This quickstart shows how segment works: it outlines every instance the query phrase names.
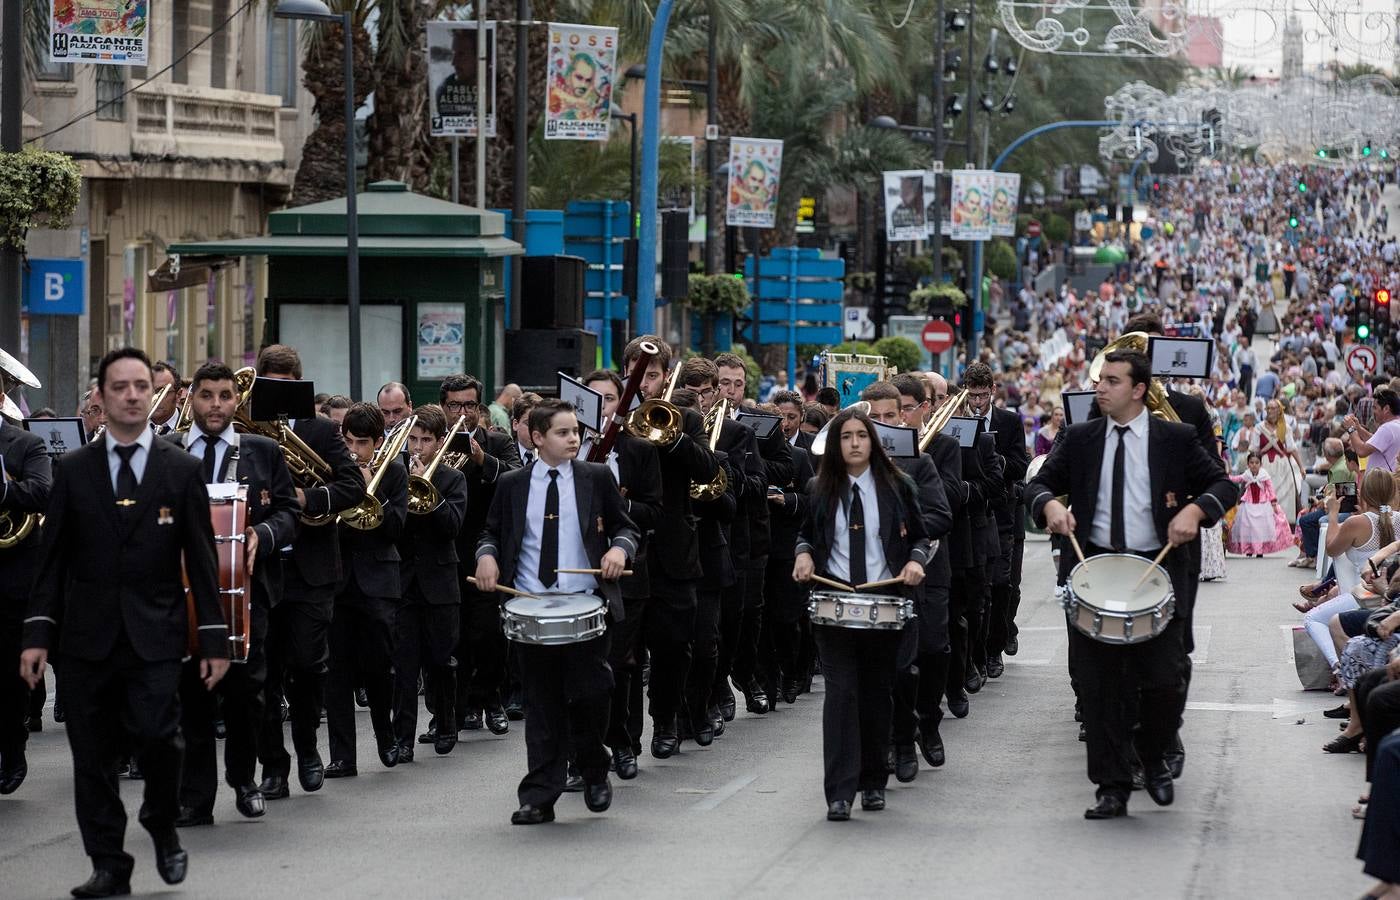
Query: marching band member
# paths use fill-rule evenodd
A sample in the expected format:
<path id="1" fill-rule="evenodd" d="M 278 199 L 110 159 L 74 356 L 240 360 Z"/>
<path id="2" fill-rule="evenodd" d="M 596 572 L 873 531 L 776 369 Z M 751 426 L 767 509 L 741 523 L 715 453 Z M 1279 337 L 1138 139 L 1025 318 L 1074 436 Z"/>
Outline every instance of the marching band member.
<path id="1" fill-rule="evenodd" d="M 812 444 L 813 436 L 801 430 L 803 415 L 803 402 L 800 394 L 792 391 L 777 391 L 773 397 L 773 402 L 782 418 L 781 424 L 783 436 L 791 446 L 809 450 Z"/>
<path id="2" fill-rule="evenodd" d="M 402 603 L 397 615 L 393 725 L 400 763 L 413 761 L 418 709 L 418 677 L 421 669 L 439 727 L 435 729 L 434 751 L 439 754 L 451 752 L 458 738 L 455 716 L 457 676 L 452 653 L 459 640 L 460 596 L 456 540 L 467 506 L 465 477 L 455 469 L 440 463 L 432 473 L 431 484 L 441 499 L 427 514 L 408 515 L 398 546 L 401 562 Z M 443 452 L 449 424 L 442 408 L 432 403 L 413 410 L 416 421 L 408 434 L 409 475 L 422 477 L 428 465 Z"/>
<path id="3" fill-rule="evenodd" d="M 127 821 L 112 771 L 125 746 L 134 749 L 146 776 L 140 822 L 153 838 L 158 873 L 168 885 L 183 882 L 189 862 L 174 825 L 179 813 L 179 775 L 184 747 L 179 728 L 179 679 L 189 631 L 181 571 L 182 558 L 193 598 L 204 686 L 211 691 L 227 671 L 229 651 L 219 601 L 214 538 L 200 463 L 168 443 L 156 440 L 148 424 L 152 386 L 150 362 L 140 349 L 111 350 L 98 365 L 98 390 L 109 421 L 103 438 L 61 456 L 48 505 L 37 574 L 24 627 L 21 675 L 32 689 L 42 678 L 51 649 L 62 655 L 68 737 L 74 765 L 74 791 L 79 827 L 94 870 L 90 880 L 72 890 L 75 897 L 104 897 L 128 893 L 134 859 L 122 849 Z"/>
<path id="4" fill-rule="evenodd" d="M 284 577 L 281 601 L 271 609 L 267 646 L 267 676 L 262 731 L 257 747 L 264 774 L 259 789 L 267 800 L 287 798 L 291 760 L 284 743 L 281 701 L 284 695 L 289 706 L 293 747 L 296 754 L 299 784 L 308 793 L 322 788 L 325 768 L 316 746 L 329 656 L 329 634 L 336 590 L 342 577 L 340 545 L 333 525 L 302 526 L 290 547 L 280 546 Z M 332 421 L 315 417 L 293 420 L 292 432 L 331 468 L 330 480 L 322 486 L 295 489 L 303 517 L 325 517 L 353 507 L 363 498 L 365 483 Z M 257 360 L 257 376 L 279 380 L 301 380 L 303 371 L 299 353 L 288 345 L 274 344 L 262 349 Z"/>
<path id="5" fill-rule="evenodd" d="M 510 430 L 514 436 L 516 449 L 522 466 L 526 466 L 534 460 L 534 450 L 529 434 L 528 413 L 542 398 L 538 393 L 526 392 L 516 398 L 512 403 L 509 420 Z"/>
<path id="6" fill-rule="evenodd" d="M 847 408 L 834 417 L 829 434 L 836 446 L 828 446 L 809 489 L 811 507 L 797 544 L 793 578 L 805 584 L 816 572 L 851 585 L 887 579 L 897 572 L 906 591 L 922 583 L 930 547 L 913 484 L 886 457 L 870 418 L 857 410 Z M 825 681 L 823 713 L 824 782 L 828 821 L 847 821 L 857 789 L 862 793 L 862 809 L 873 811 L 884 809 L 893 702 L 892 692 L 901 633 L 814 625 Z"/>
<path id="7" fill-rule="evenodd" d="M 1108 352 L 1096 390 L 1096 402 L 1103 416 L 1067 429 L 1026 491 L 1027 505 L 1035 520 L 1057 534 L 1075 534 L 1087 555 L 1124 551 L 1152 559 L 1163 544 L 1175 545 L 1164 561 L 1175 589 L 1182 587 L 1190 561 L 1183 545 L 1197 538 L 1199 527 L 1219 519 L 1237 500 L 1236 488 L 1189 427 L 1151 417 L 1143 402 L 1152 379 L 1147 355 L 1133 351 Z M 1088 820 L 1125 816 L 1132 784 L 1131 759 L 1134 748 L 1144 767 L 1147 793 L 1160 806 L 1174 801 L 1172 774 L 1164 753 L 1170 748 L 1186 702 L 1181 684 L 1186 675 L 1185 620 L 1173 617 L 1161 635 L 1138 643 L 1114 645 L 1096 641 L 1071 628 L 1070 638 L 1086 729 L 1089 779 L 1097 784 L 1097 804 L 1084 812 Z M 1054 498 L 1067 493 L 1074 512 Z M 1136 708 L 1137 732 L 1133 733 L 1132 707 Z"/>
<path id="8" fill-rule="evenodd" d="M 791 705 L 803 688 L 803 681 L 798 672 L 799 649 L 801 634 L 799 623 L 806 615 L 806 592 L 790 578 L 795 558 L 796 537 L 807 510 L 806 486 L 814 474 L 810 455 L 798 444 L 791 444 L 792 475 L 786 484 L 769 484 L 765 486 L 766 501 L 771 506 L 769 523 L 770 549 L 764 583 L 765 597 L 759 652 L 759 669 L 763 674 L 763 684 L 774 709 L 779 699 Z M 758 409 L 780 415 L 780 407 L 759 405 Z"/>
<path id="9" fill-rule="evenodd" d="M 342 554 L 346 561 L 344 579 L 336 598 L 330 636 L 331 661 L 326 694 L 326 713 L 331 762 L 325 769 L 325 778 L 357 776 L 354 691 L 357 684 L 363 684 L 368 697 L 372 725 L 381 762 L 390 769 L 398 763 L 398 746 L 391 724 L 395 622 L 401 598 L 400 559 L 396 544 L 402 533 L 407 515 L 407 471 L 397 458 L 379 460 L 378 468 L 384 470 L 375 495 L 383 507 L 382 523 L 368 530 L 351 527 L 343 515 L 339 527 Z M 371 463 L 385 442 L 384 418 L 377 407 L 362 402 L 348 410 L 341 429 L 342 439 L 358 464 L 366 486 L 375 478 Z"/>
<path id="10" fill-rule="evenodd" d="M 249 659 L 233 666 L 217 687 L 226 733 L 224 748 L 225 781 L 234 789 L 238 813 L 250 818 L 264 815 L 264 798 L 255 779 L 258 734 L 262 724 L 269 610 L 279 601 L 283 575 L 279 548 L 290 545 L 296 536 L 299 507 L 285 459 L 278 444 L 269 438 L 236 432 L 232 422 L 240 397 L 233 370 L 221 363 L 207 363 L 193 375 L 190 397 L 191 427 L 185 435 L 173 434 L 166 437 L 200 460 L 205 483 L 235 483 L 247 486 L 246 568 L 252 593 Z M 218 786 L 214 719 L 220 718 L 215 699 L 200 682 L 198 658 L 185 662 L 180 686 L 181 728 L 187 743 L 181 781 L 181 812 L 176 824 L 182 827 L 210 824 Z"/>
<path id="11" fill-rule="evenodd" d="M 493 500 L 477 555 L 476 577 L 479 589 L 490 594 L 502 583 L 531 594 L 599 592 L 604 596 L 613 623 L 627 618 L 617 584 L 640 540 L 611 472 L 605 465 L 576 460 L 579 443 L 578 423 L 571 404 L 552 399 L 542 401 L 530 414 L 531 437 L 539 457 L 529 468 L 505 475 Z M 572 753 L 585 782 L 585 804 L 591 812 L 604 812 L 610 805 L 613 793 L 608 779 L 609 755 L 603 741 L 608 722 L 612 676 L 607 664 L 609 633 L 589 640 L 555 646 L 521 644 L 522 672 L 527 704 L 526 733 L 528 771 L 517 790 L 521 806 L 512 816 L 512 824 L 527 825 L 554 821 L 554 805 L 564 789 L 567 762 Z M 559 568 L 599 568 L 601 576 L 560 573 Z"/>
<path id="12" fill-rule="evenodd" d="M 14 537 L 27 517 L 44 513 L 52 484 L 51 462 L 44 439 L 0 418 L 0 513 L 8 517 L 8 529 Z M 7 548 L 0 548 L 0 658 L 14 660 L 21 651 L 25 608 L 34 580 L 43 526 L 35 523 L 28 535 Z M 14 793 L 24 781 L 28 772 L 25 751 L 28 735 L 26 720 L 30 704 L 30 690 L 24 680 L 12 669 L 8 674 L 0 672 L 0 796 Z"/>
<path id="13" fill-rule="evenodd" d="M 167 386 L 170 388 L 149 415 L 150 426 L 157 436 L 163 436 L 172 432 L 179 423 L 179 412 L 185 393 L 182 389 L 180 375 L 172 365 L 164 361 L 156 361 L 152 365 L 154 391 L 158 392 Z"/>

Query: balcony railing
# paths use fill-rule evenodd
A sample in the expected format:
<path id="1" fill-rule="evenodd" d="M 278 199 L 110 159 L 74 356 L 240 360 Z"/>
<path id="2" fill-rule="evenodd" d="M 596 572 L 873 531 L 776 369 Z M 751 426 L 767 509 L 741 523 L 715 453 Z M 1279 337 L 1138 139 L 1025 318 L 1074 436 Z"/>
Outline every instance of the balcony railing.
<path id="1" fill-rule="evenodd" d="M 282 101 L 275 95 L 165 83 L 151 83 L 133 91 L 135 121 L 131 141 L 132 154 L 174 158 L 227 159 L 266 163 L 283 161 L 285 150 L 279 136 L 278 112 Z"/>

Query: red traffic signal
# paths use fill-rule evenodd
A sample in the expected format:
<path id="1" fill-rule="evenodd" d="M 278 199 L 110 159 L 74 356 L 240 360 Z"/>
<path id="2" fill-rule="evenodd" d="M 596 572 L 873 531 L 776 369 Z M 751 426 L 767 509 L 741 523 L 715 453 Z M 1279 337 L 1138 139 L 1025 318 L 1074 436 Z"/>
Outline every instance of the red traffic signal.
<path id="1" fill-rule="evenodd" d="M 1376 305 L 1381 306 L 1387 306 L 1392 298 L 1389 290 L 1385 288 L 1380 288 L 1375 291 L 1374 298 Z"/>

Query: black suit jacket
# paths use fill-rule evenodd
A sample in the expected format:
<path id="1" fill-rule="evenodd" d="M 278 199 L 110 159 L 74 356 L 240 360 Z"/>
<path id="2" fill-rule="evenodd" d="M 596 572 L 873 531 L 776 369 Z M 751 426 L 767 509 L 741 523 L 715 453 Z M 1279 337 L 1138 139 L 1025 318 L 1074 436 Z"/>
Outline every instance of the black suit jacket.
<path id="1" fill-rule="evenodd" d="M 401 600 L 400 559 L 397 546 L 407 518 L 407 471 L 397 458 L 388 463 L 375 494 L 383 508 L 383 523 L 376 529 L 363 531 L 339 524 L 341 550 L 346 559 L 344 585 L 352 579 L 366 597 Z"/>
<path id="2" fill-rule="evenodd" d="M 624 501 L 624 508 L 633 521 L 639 536 L 638 547 L 633 559 L 633 575 L 624 577 L 621 581 L 622 596 L 626 599 L 645 599 L 651 595 L 648 567 L 649 536 L 660 520 L 662 503 L 660 467 L 656 450 L 652 444 L 624 432 L 619 434 L 614 445 L 618 466 L 618 480 Z"/>
<path id="3" fill-rule="evenodd" d="M 24 630 L 24 647 L 57 648 L 62 655 L 98 662 L 108 658 L 122 631 L 139 657 L 148 662 L 178 660 L 186 655 L 189 638 L 184 576 L 194 597 L 201 656 L 228 658 L 227 628 L 220 606 L 214 535 L 200 461 L 168 442 L 153 439 L 133 506 L 117 508 L 104 440 L 95 441 L 60 457 L 48 505 L 38 571 Z"/>
<path id="4" fill-rule="evenodd" d="M 718 472 L 718 464 L 708 445 L 708 435 L 704 433 L 702 416 L 695 409 L 683 409 L 683 431 L 677 441 L 668 447 L 658 449 L 658 459 L 661 469 L 662 512 L 654 531 L 654 546 L 666 549 L 655 554 L 649 568 L 655 586 L 657 578 L 686 581 L 697 580 L 702 576 L 694 516 L 689 492 L 691 483 L 709 483 Z"/>
<path id="5" fill-rule="evenodd" d="M 52 464 L 43 438 L 8 423 L 0 424 L 0 452 L 9 481 L 0 490 L 0 510 L 10 514 L 13 525 L 17 526 L 21 518 L 31 513 L 43 513 L 46 509 L 52 484 Z M 25 540 L 6 550 L 0 550 L 0 619 L 17 622 L 23 619 L 31 588 L 34 580 L 42 531 L 42 526 L 35 528 Z"/>
<path id="6" fill-rule="evenodd" d="M 810 455 L 801 447 L 791 447 L 793 476 L 789 482 L 781 485 L 783 502 L 780 506 L 769 501 L 772 508 L 770 523 L 771 542 L 770 559 L 794 560 L 798 534 L 808 512 L 809 498 L 804 492 L 807 484 L 815 476 Z"/>
<path id="7" fill-rule="evenodd" d="M 750 519 L 750 559 L 761 562 L 770 552 L 770 506 L 766 499 L 766 485 L 781 486 L 790 483 L 794 476 L 792 449 L 779 428 L 774 428 L 766 438 L 756 441 L 764 474 L 764 483 L 761 489 L 748 499 Z"/>
<path id="8" fill-rule="evenodd" d="M 797 435 L 795 444 L 790 444 L 790 446 L 794 446 L 810 453 L 810 451 L 815 435 L 799 430 Z"/>
<path id="9" fill-rule="evenodd" d="M 754 554 L 753 549 L 756 531 L 755 513 L 752 508 L 755 496 L 766 503 L 766 487 L 768 483 L 765 464 L 760 454 L 755 431 L 733 419 L 727 419 L 722 422 L 716 450 L 724 454 L 729 479 L 737 505 L 736 516 L 730 527 L 730 554 L 736 569 L 747 570 Z M 766 532 L 761 543 L 768 542 Z"/>
<path id="10" fill-rule="evenodd" d="M 634 523 L 627 514 L 619 487 L 607 465 L 573 459 L 572 464 L 576 507 L 585 551 L 592 567 L 599 567 L 604 554 L 612 547 L 621 547 L 630 562 L 636 554 L 640 539 Z M 496 559 L 500 570 L 500 583 L 508 586 L 515 583 L 517 552 L 523 541 L 528 504 L 531 470 L 537 462 L 528 467 L 507 473 L 499 481 L 475 558 L 489 555 Z M 618 582 L 600 581 L 600 592 L 607 600 L 610 612 L 616 622 L 624 620 L 625 611 Z"/>
<path id="11" fill-rule="evenodd" d="M 309 517 L 341 512 L 358 504 L 364 495 L 365 483 L 335 424 L 327 419 L 310 418 L 296 420 L 293 432 L 325 461 L 332 469 L 331 479 L 326 486 L 304 490 L 306 505 L 303 511 Z M 325 525 L 301 527 L 298 533 L 289 562 L 308 585 L 322 587 L 338 585 L 343 577 L 337 529 L 333 521 Z M 303 598 L 288 595 L 286 599 L 292 602 Z"/>
<path id="12" fill-rule="evenodd" d="M 1223 471 L 1226 467 L 1224 459 L 1220 452 L 1215 431 L 1205 404 L 1201 399 L 1195 396 L 1167 389 L 1168 401 L 1182 423 L 1192 426 L 1196 432 L 1198 440 L 1210 456 L 1218 462 Z"/>
<path id="13" fill-rule="evenodd" d="M 408 599 L 410 585 L 417 584 L 428 605 L 446 605 L 460 603 L 459 559 L 456 542 L 467 506 L 466 480 L 461 472 L 444 466 L 437 467 L 431 480 L 443 501 L 428 514 L 407 516 L 398 545 L 401 562 L 401 581 L 404 599 Z"/>
<path id="14" fill-rule="evenodd" d="M 472 435 L 485 454 L 480 466 L 469 458 L 461 469 L 466 481 L 467 507 L 457 540 L 459 559 L 463 568 L 462 577 L 472 574 L 477 547 L 500 477 L 508 471 L 521 469 L 518 447 L 513 437 L 479 427 Z M 466 595 L 482 596 L 464 581 L 463 590 Z"/>
<path id="15" fill-rule="evenodd" d="M 993 435 L 979 432 L 973 448 L 961 448 L 964 477 L 970 487 L 970 498 L 966 507 L 969 513 L 971 542 L 975 565 L 981 565 L 1000 554 L 999 524 L 996 515 L 998 508 L 1006 502 L 1007 491 L 1003 476 L 1003 459 L 996 451 Z"/>
<path id="16" fill-rule="evenodd" d="M 1020 529 L 1022 523 L 1020 517 L 1021 482 L 1024 478 L 1029 462 L 1029 456 L 1025 443 L 1023 426 L 1018 413 L 994 406 L 991 411 L 991 426 L 996 432 L 994 436 L 996 451 L 1001 458 L 1004 495 L 1003 501 L 994 506 L 999 528 L 1003 533 Z"/>
<path id="17" fill-rule="evenodd" d="M 950 569 L 966 569 L 974 564 L 971 521 L 969 513 L 969 504 L 973 495 L 972 485 L 964 479 L 963 466 L 963 452 L 955 438 L 940 433 L 930 444 L 926 452 L 934 464 L 943 483 L 945 495 L 953 518 L 952 526 L 946 538 L 941 542 L 938 556 L 945 556 Z"/>
<path id="18" fill-rule="evenodd" d="M 883 484 L 876 487 L 879 504 L 880 538 L 887 565 L 892 575 L 897 576 L 909 560 L 917 561 L 927 569 L 930 563 L 930 540 L 925 529 L 914 484 L 908 477 L 901 474 L 893 492 Z M 840 497 L 821 497 L 815 478 L 808 482 L 807 491 L 811 500 L 807 517 L 799 535 L 796 551 L 811 554 L 817 574 L 829 574 L 828 564 L 834 543 L 835 514 Z"/>

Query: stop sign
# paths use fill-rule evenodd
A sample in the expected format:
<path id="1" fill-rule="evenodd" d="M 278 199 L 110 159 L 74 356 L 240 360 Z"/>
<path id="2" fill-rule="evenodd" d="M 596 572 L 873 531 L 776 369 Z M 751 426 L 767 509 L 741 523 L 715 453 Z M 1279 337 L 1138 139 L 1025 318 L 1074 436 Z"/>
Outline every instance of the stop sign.
<path id="1" fill-rule="evenodd" d="M 927 323 L 921 331 L 921 340 L 923 345 L 931 354 L 939 354 L 951 348 L 954 343 L 954 331 L 951 325 L 945 321 L 939 320 L 934 320 Z"/>

